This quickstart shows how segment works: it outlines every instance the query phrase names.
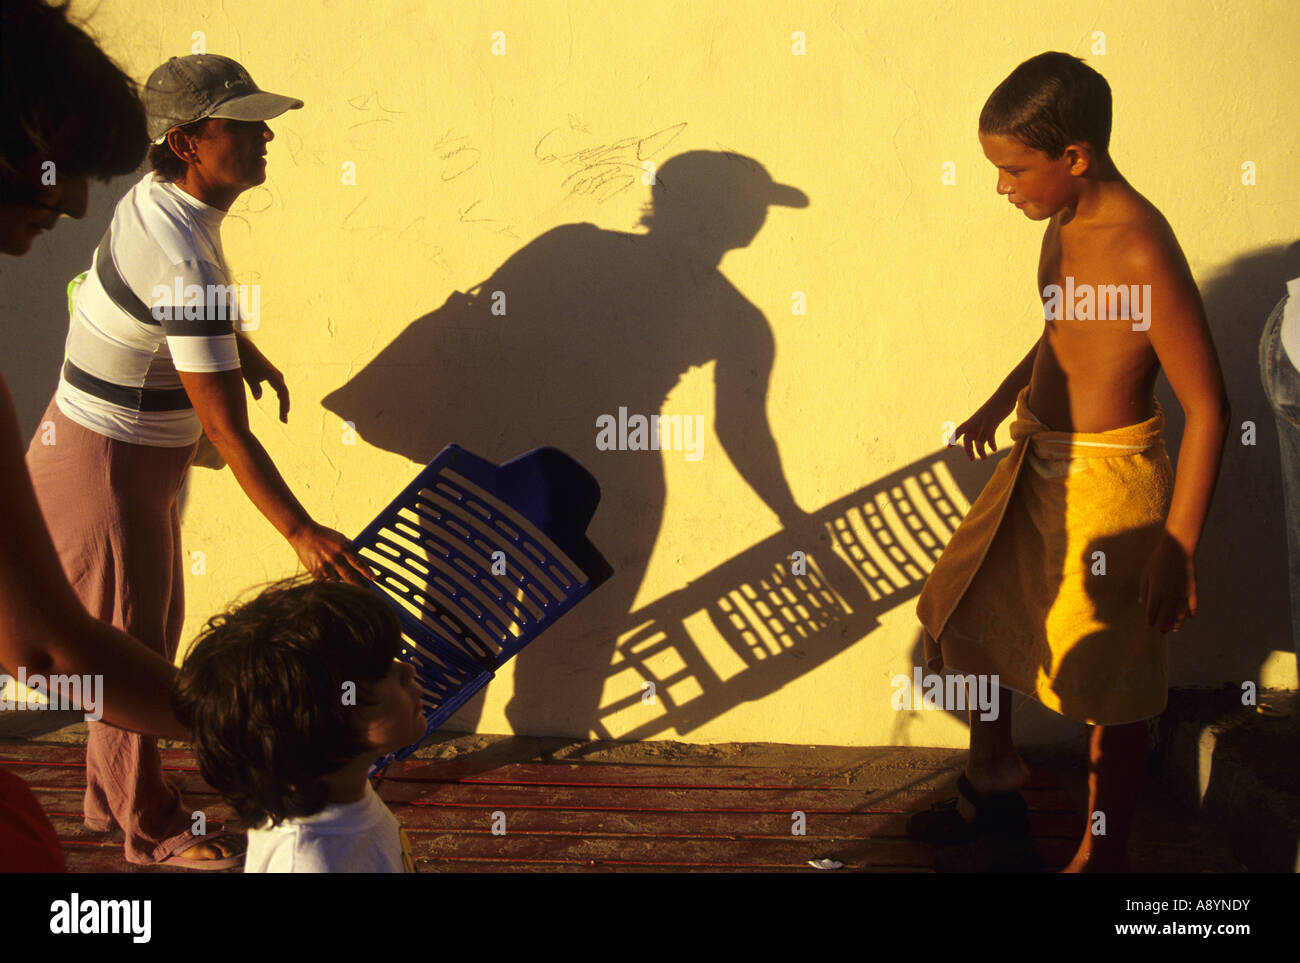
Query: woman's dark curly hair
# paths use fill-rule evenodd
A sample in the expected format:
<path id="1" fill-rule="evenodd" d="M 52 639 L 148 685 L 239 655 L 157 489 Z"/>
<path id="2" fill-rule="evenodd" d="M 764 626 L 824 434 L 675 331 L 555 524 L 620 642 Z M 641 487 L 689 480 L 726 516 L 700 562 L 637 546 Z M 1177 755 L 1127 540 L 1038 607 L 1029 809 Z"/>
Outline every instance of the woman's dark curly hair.
<path id="1" fill-rule="evenodd" d="M 315 581 L 302 575 L 271 584 L 253 599 L 209 620 L 182 664 L 172 701 L 178 718 L 191 731 L 200 772 L 250 826 L 318 813 L 327 803 L 328 788 L 322 777 L 335 772 L 367 749 L 354 706 L 344 704 L 345 683 L 354 683 L 358 704 L 371 705 L 368 687 L 386 677 L 401 645 L 399 621 L 384 601 L 365 589 L 339 582 Z"/>
<path id="2" fill-rule="evenodd" d="M 68 19 L 68 4 L 48 5 L 40 0 L 5 0 L 0 6 L 0 163 L 0 195 L 6 202 L 29 203 L 32 187 L 22 182 L 18 168 L 35 154 L 55 162 L 57 172 L 105 178 L 135 171 L 148 145 L 144 110 L 135 83 L 98 47 L 82 26 Z"/>

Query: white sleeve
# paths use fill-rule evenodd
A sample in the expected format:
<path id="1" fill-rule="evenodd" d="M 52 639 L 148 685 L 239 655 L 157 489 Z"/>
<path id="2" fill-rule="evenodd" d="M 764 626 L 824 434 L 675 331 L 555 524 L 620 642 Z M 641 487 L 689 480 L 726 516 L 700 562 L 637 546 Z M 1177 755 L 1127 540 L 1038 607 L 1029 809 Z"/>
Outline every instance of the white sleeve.
<path id="1" fill-rule="evenodd" d="M 190 372 L 213 372 L 240 368 L 237 343 L 234 332 L 239 316 L 238 291 L 219 266 L 209 261 L 191 260 L 172 264 L 165 268 L 151 286 L 148 307 L 163 328 L 175 369 Z"/>

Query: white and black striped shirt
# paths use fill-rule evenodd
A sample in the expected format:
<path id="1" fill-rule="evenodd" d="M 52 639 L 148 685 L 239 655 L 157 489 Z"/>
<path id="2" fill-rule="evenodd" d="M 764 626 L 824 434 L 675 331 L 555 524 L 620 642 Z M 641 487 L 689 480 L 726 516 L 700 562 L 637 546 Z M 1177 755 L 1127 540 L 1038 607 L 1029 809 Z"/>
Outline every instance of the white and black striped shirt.
<path id="1" fill-rule="evenodd" d="M 219 231 L 225 212 L 204 203 L 150 172 L 117 204 L 110 227 L 85 279 L 76 290 L 57 398 L 60 409 L 70 419 L 91 430 L 126 442 L 162 447 L 190 445 L 200 437 L 201 423 L 186 397 L 177 371 L 214 372 L 240 367 L 234 325 L 238 323 L 238 304 L 231 287 Z"/>

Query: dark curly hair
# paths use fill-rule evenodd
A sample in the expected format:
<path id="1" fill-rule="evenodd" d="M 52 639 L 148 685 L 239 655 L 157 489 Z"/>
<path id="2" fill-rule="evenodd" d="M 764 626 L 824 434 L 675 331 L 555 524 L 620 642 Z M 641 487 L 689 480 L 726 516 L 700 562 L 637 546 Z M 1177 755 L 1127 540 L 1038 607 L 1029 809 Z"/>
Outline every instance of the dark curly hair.
<path id="1" fill-rule="evenodd" d="M 183 175 L 187 166 L 186 162 L 172 151 L 169 143 L 165 140 L 160 144 L 154 144 L 149 147 L 147 158 L 151 167 L 164 181 L 175 181 Z M 203 118 L 181 126 L 176 128 L 191 135 L 200 135 L 212 118 Z"/>
<path id="2" fill-rule="evenodd" d="M 142 161 L 148 142 L 144 112 L 135 82 L 106 55 L 80 25 L 68 20 L 68 4 L 48 5 L 40 0 L 5 0 L 0 6 L 0 149 L 0 198 L 11 203 L 30 202 L 33 187 L 22 182 L 19 168 L 35 154 L 55 162 L 57 170 L 70 174 L 105 178 L 133 172 Z"/>
<path id="3" fill-rule="evenodd" d="M 1018 66 L 990 95 L 979 116 L 979 132 L 989 134 L 1010 136 L 1054 159 L 1060 158 L 1070 143 L 1087 142 L 1099 157 L 1107 157 L 1112 120 L 1112 97 L 1109 85 L 1100 74 L 1077 57 L 1059 52 L 1047 52 L 1031 58 Z"/>
<path id="4" fill-rule="evenodd" d="M 343 704 L 344 683 L 355 682 L 358 704 L 371 705 L 369 687 L 386 677 L 401 645 L 400 624 L 386 603 L 368 590 L 340 582 L 315 581 L 304 574 L 268 585 L 257 597 L 209 619 L 181 667 L 172 701 L 178 718 L 191 732 L 200 772 L 250 826 L 318 813 L 327 803 L 328 788 L 323 779 L 368 749 L 353 707 Z"/>

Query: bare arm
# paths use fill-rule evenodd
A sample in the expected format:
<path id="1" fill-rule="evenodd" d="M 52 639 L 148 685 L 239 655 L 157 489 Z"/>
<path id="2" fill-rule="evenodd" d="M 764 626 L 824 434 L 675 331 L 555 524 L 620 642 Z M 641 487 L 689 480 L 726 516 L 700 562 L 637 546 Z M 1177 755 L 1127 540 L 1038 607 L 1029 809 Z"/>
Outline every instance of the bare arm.
<path id="1" fill-rule="evenodd" d="M 348 539 L 340 533 L 315 523 L 290 490 L 269 456 L 249 427 L 241 370 L 232 369 L 213 373 L 177 372 L 209 439 L 228 465 L 246 495 L 283 537 L 288 540 L 309 572 L 319 578 L 338 576 L 355 584 L 374 578 L 364 560 L 347 547 Z M 287 394 L 281 394 L 281 419 L 287 421 Z"/>
<path id="2" fill-rule="evenodd" d="M 994 397 L 1014 406 L 1016 400 L 1020 393 L 1030 382 L 1037 355 L 1044 333 L 1034 344 L 1023 359 L 1008 375 L 994 393 Z"/>
<path id="3" fill-rule="evenodd" d="M 9 511 L 0 533 L 0 666 L 12 673 L 21 665 L 30 673 L 102 676 L 102 720 L 121 728 L 174 739 L 190 739 L 173 714 L 169 700 L 176 670 L 167 660 L 105 622 L 90 617 L 69 585 L 45 525 L 24 460 L 21 432 L 7 387 L 0 379 L 0 501 Z"/>
<path id="4" fill-rule="evenodd" d="M 1194 558 L 1216 483 L 1231 411 L 1217 356 L 1200 297 L 1181 252 L 1148 242 L 1132 253 L 1130 266 L 1134 274 L 1150 285 L 1148 338 L 1185 413 L 1185 427 L 1179 453 L 1177 476 L 1162 540 L 1147 568 L 1143 593 L 1150 620 L 1164 631 L 1178 628 L 1185 614 L 1195 616 L 1197 607 Z"/>
<path id="5" fill-rule="evenodd" d="M 179 372 L 180 378 L 208 437 L 229 465 L 236 479 L 249 498 L 281 535 L 290 540 L 312 523 L 311 518 L 289 489 L 264 448 L 252 433 L 248 421 L 242 378 L 240 368 L 211 373 Z"/>
<path id="6" fill-rule="evenodd" d="M 1189 553 L 1196 551 L 1216 483 L 1230 416 L 1230 407 L 1218 359 L 1199 294 L 1185 262 L 1158 250 L 1147 255 L 1149 266 L 1143 270 L 1151 285 L 1151 325 L 1147 334 L 1186 417 L 1172 502 L 1165 529 Z"/>
<path id="7" fill-rule="evenodd" d="M 1012 370 L 993 394 L 973 415 L 953 430 L 951 444 L 956 444 L 960 438 L 969 461 L 974 461 L 977 456 L 981 460 L 988 458 L 989 450 L 997 451 L 995 438 L 997 429 L 1015 407 L 1017 397 L 1031 379 L 1035 362 L 1044 333 L 1018 365 Z"/>

